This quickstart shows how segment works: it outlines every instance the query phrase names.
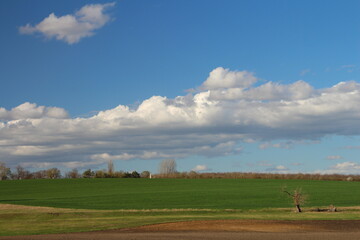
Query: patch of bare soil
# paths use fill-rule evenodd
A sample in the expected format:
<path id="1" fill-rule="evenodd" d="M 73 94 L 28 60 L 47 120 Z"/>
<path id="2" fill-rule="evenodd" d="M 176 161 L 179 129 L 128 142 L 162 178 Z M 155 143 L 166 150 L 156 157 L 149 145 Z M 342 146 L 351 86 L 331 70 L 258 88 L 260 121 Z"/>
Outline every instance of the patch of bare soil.
<path id="1" fill-rule="evenodd" d="M 7 204 L 0 204 L 0 210 L 10 210 L 8 209 L 17 210 L 32 210 L 43 211 L 47 211 L 55 208 L 45 207 L 28 206 L 23 205 Z"/>
<path id="2" fill-rule="evenodd" d="M 140 232 L 157 232 L 190 231 L 217 231 L 250 232 L 304 232 L 335 231 L 337 232 L 360 231 L 360 221 L 348 220 L 339 221 L 337 220 L 312 220 L 300 221 L 256 220 L 211 220 L 209 221 L 192 221 L 168 223 L 143 226 L 131 229 L 126 229 L 121 231 Z"/>
<path id="3" fill-rule="evenodd" d="M 345 221 L 331 220 L 317 221 L 313 220 L 303 221 L 249 220 L 213 220 L 209 221 L 192 221 L 151 225 L 127 229 L 79 233 L 26 236 L 0 237 L 0 240 L 6 239 L 11 240 L 91 240 L 99 239 L 106 240 L 156 240 L 163 240 L 167 239 L 176 240 L 184 239 L 207 240 L 215 240 L 219 239 L 226 240 L 276 240 L 288 239 L 295 240 L 305 239 L 308 240 L 332 240 L 339 239 L 343 240 L 352 239 L 360 239 L 360 221 L 344 220 Z"/>

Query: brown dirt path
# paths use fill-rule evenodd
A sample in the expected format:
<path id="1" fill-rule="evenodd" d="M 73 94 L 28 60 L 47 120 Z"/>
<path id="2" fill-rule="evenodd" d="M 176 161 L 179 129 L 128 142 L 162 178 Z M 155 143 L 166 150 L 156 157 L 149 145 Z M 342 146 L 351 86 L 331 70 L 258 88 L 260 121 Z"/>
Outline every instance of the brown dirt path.
<path id="1" fill-rule="evenodd" d="M 98 233 L 55 235 L 44 235 L 38 236 L 10 238 L 11 237 L 2 238 L 0 239 L 13 240 L 15 239 L 20 240 L 355 240 L 360 239 L 360 233 L 358 232 L 341 233 L 327 232 L 303 233 L 270 233 L 248 232 L 172 232 L 163 232 L 159 233 Z"/>
<path id="2" fill-rule="evenodd" d="M 341 221 L 337 220 L 306 220 L 302 221 L 298 220 L 287 220 L 289 221 L 281 220 L 211 220 L 207 221 L 189 221 L 159 224 L 143 226 L 131 229 L 126 229 L 121 231 L 142 232 L 159 232 L 190 231 L 211 231 L 216 232 L 220 231 L 247 232 L 314 232 L 325 231 L 323 232 L 334 231 L 339 232 L 360 231 L 360 220 L 345 220 Z"/>
<path id="3" fill-rule="evenodd" d="M 105 240 L 162 240 L 182 240 L 186 239 L 203 240 L 265 240 L 300 240 L 304 239 L 309 240 L 335 240 L 360 239 L 360 220 L 346 220 L 342 221 L 328 220 L 320 221 L 316 220 L 300 221 L 253 220 L 213 220 L 209 221 L 195 221 L 172 223 L 168 223 L 144 226 L 135 228 L 92 232 L 80 233 L 24 236 L 0 237 L 0 240 L 99 240 L 97 239 Z"/>

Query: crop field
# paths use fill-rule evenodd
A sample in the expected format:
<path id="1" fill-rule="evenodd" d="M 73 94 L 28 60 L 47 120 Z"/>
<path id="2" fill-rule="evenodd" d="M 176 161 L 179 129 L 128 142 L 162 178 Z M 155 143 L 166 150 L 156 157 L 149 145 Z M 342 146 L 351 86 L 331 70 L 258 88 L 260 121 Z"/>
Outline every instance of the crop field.
<path id="1" fill-rule="evenodd" d="M 327 219 L 340 220 L 344 219 L 353 220 L 360 219 L 360 209 L 355 206 L 360 206 L 360 182 L 289 180 L 240 179 L 61 179 L 57 180 L 44 180 L 0 181 L 0 235 L 5 236 L 13 235 L 55 233 L 125 228 L 156 223 L 196 220 L 237 219 L 265 219 L 288 220 Z M 308 210 L 301 214 L 293 213 L 291 200 L 280 190 L 285 186 L 290 190 L 300 187 L 309 197 L 304 207 L 308 209 L 327 206 L 332 204 L 342 210 L 336 213 L 319 213 Z"/>
<path id="2" fill-rule="evenodd" d="M 4 181 L 0 182 L 0 203 L 6 203 L 35 206 L 82 209 L 101 209 L 106 210 L 125 209 L 243 209 L 278 208 L 291 206 L 291 201 L 280 191 L 285 185 L 289 190 L 301 187 L 304 193 L 308 195 L 307 206 L 327 206 L 331 204 L 338 206 L 351 206 L 360 205 L 360 182 L 293 180 L 237 179 L 60 179 L 58 180 L 28 180 Z"/>

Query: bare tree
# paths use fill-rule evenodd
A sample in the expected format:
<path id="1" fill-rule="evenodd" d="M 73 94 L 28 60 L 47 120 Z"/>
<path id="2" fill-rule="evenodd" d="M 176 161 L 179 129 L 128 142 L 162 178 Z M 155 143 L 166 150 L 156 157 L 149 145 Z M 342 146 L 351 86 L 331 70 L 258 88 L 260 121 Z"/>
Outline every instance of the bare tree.
<path id="1" fill-rule="evenodd" d="M 32 173 L 33 179 L 43 179 L 47 178 L 47 170 L 40 170 Z"/>
<path id="2" fill-rule="evenodd" d="M 59 169 L 57 168 L 51 168 L 47 170 L 46 171 L 46 178 L 51 179 L 56 179 L 61 178 L 61 173 Z"/>
<path id="3" fill-rule="evenodd" d="M 95 173 L 94 177 L 97 178 L 105 178 L 106 174 L 106 170 L 97 170 Z"/>
<path id="4" fill-rule="evenodd" d="M 176 161 L 173 159 L 166 159 L 162 161 L 159 166 L 159 173 L 162 174 L 170 174 L 175 173 L 177 172 L 176 167 Z"/>
<path id="5" fill-rule="evenodd" d="M 80 178 L 81 176 L 78 171 L 77 169 L 72 169 L 71 171 L 66 173 L 65 177 L 68 178 Z"/>
<path id="6" fill-rule="evenodd" d="M 301 188 L 298 188 L 296 189 L 292 192 L 287 191 L 284 187 L 282 191 L 288 195 L 292 200 L 294 205 L 295 205 L 297 213 L 298 212 L 302 212 L 301 207 L 302 204 L 304 204 L 308 196 L 303 193 Z"/>
<path id="7" fill-rule="evenodd" d="M 110 177 L 112 177 L 114 173 L 114 165 L 112 160 L 109 160 L 108 165 L 108 172 L 107 172 Z"/>
<path id="8" fill-rule="evenodd" d="M 10 168 L 7 168 L 5 164 L 6 163 L 0 162 L 0 180 L 6 180 L 10 178 L 11 176 L 11 172 Z"/>
<path id="9" fill-rule="evenodd" d="M 32 177 L 30 172 L 26 170 L 20 165 L 19 164 L 16 168 L 16 174 L 14 174 L 16 180 L 17 179 L 19 180 L 24 179 L 30 179 Z"/>

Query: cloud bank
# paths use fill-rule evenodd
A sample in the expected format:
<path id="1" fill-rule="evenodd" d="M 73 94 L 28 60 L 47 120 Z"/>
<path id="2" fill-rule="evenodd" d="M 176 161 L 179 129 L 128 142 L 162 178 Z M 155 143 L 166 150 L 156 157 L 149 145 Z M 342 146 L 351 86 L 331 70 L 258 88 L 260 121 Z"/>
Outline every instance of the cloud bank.
<path id="1" fill-rule="evenodd" d="M 316 172 L 316 173 L 327 174 L 360 174 L 360 164 L 355 162 L 347 161 L 348 162 L 344 162 L 338 163 L 325 170 L 321 170 Z"/>
<path id="2" fill-rule="evenodd" d="M 28 166 L 52 165 L 69 167 L 97 165 L 112 160 L 179 158 L 195 155 L 212 157 L 238 154 L 242 152 L 241 143 L 259 141 L 265 143 L 277 140 L 288 141 L 292 143 L 317 140 L 328 135 L 360 135 L 360 84 L 354 81 L 342 82 L 328 88 L 315 89 L 306 82 L 300 81 L 287 85 L 270 82 L 259 84 L 254 74 L 246 71 L 233 71 L 219 67 L 213 70 L 195 93 L 173 98 L 154 96 L 145 100 L 136 108 L 120 105 L 112 109 L 105 110 L 87 118 L 69 118 L 66 111 L 62 108 L 39 106 L 27 102 L 10 110 L 0 108 L 0 158 L 15 164 L 22 163 Z M 272 147 L 287 147 L 263 145 L 263 148 Z"/>
<path id="3" fill-rule="evenodd" d="M 94 35 L 94 31 L 102 27 L 112 19 L 108 14 L 105 14 L 105 11 L 115 5 L 115 1 L 111 3 L 101 4 L 92 4 L 86 5 L 72 15 L 70 14 L 58 17 L 53 12 L 39 23 L 35 25 L 27 24 L 19 28 L 19 32 L 22 34 L 35 34 L 37 33 L 42 35 L 49 39 L 54 38 L 58 40 L 64 41 L 69 44 L 73 44 L 78 43 L 81 39 L 85 37 L 89 37 Z"/>

